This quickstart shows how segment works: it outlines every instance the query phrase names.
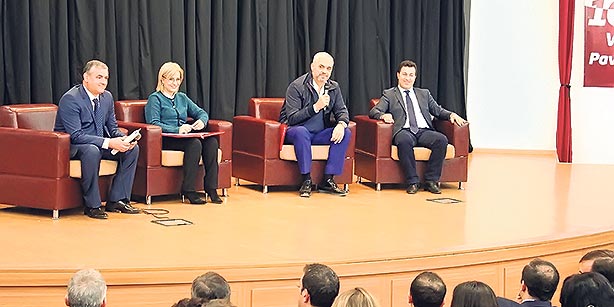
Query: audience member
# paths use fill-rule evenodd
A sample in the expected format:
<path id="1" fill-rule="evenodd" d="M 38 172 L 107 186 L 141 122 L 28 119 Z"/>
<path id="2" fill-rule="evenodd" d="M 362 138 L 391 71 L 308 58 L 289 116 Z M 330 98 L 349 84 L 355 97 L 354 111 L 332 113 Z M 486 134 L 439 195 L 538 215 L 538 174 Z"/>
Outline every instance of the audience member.
<path id="1" fill-rule="evenodd" d="M 339 278 L 333 270 L 327 266 L 319 263 L 315 263 L 306 265 L 303 270 L 304 273 L 300 281 L 300 295 L 298 305 L 300 307 L 308 306 L 321 307 L 331 307 L 339 292 Z"/>
<path id="2" fill-rule="evenodd" d="M 192 131 L 200 131 L 206 128 L 209 118 L 207 112 L 200 108 L 184 93 L 179 91 L 184 75 L 184 71 L 177 63 L 167 62 L 162 65 L 159 71 L 156 91 L 149 96 L 145 109 L 145 118 L 147 123 L 161 127 L 163 133 L 186 134 Z M 195 183 L 197 172 L 200 167 L 199 163 L 202 157 L 205 172 L 204 179 L 204 190 L 210 198 L 213 203 L 220 203 L 224 201 L 217 195 L 218 175 L 218 140 L 214 137 L 208 137 L 178 138 L 163 136 L 162 141 L 162 149 L 184 151 L 183 162 L 183 175 L 181 191 L 182 197 L 187 198 L 191 204 L 202 204 L 206 202 L 201 199 L 196 192 Z M 188 117 L 196 120 L 191 124 L 187 123 Z"/>
<path id="3" fill-rule="evenodd" d="M 203 305 L 203 307 L 236 307 L 231 303 L 229 299 L 213 299 Z"/>
<path id="4" fill-rule="evenodd" d="M 610 283 L 614 288 L 614 258 L 599 258 L 594 260 L 591 270 L 591 272 L 594 272 L 602 274 Z"/>
<path id="5" fill-rule="evenodd" d="M 71 278 L 68 284 L 67 293 L 65 297 L 65 305 L 71 307 L 106 307 L 106 297 L 107 287 L 105 281 L 102 276 L 97 270 L 91 269 L 84 269 L 75 273 Z"/>
<path id="6" fill-rule="evenodd" d="M 185 298 L 172 305 L 172 307 L 204 307 L 206 303 L 206 300 L 199 298 Z"/>
<path id="7" fill-rule="evenodd" d="M 101 199 L 98 182 L 101 159 L 118 160 L 119 162 L 108 197 L 109 201 L 105 204 L 105 211 L 135 214 L 141 212 L 130 205 L 130 199 L 139 153 L 139 148 L 135 141 L 129 142 L 125 141 L 126 135 L 119 130 L 114 111 L 114 100 L 112 94 L 106 90 L 109 77 L 109 71 L 106 64 L 97 60 L 91 60 L 85 64 L 83 71 L 83 79 L 82 83 L 71 88 L 60 98 L 54 130 L 70 134 L 70 158 L 81 160 L 81 184 L 85 208 L 84 212 L 89 218 L 105 219 L 109 216 L 101 209 Z M 117 154 L 112 154 L 112 150 L 118 150 Z"/>
<path id="8" fill-rule="evenodd" d="M 588 273 L 575 274 L 568 277 L 564 280 L 561 292 L 560 299 L 561 307 L 614 307 L 614 290 L 606 278 L 602 274 L 591 272 L 587 272 Z"/>
<path id="9" fill-rule="evenodd" d="M 300 197 L 310 197 L 312 188 L 311 168 L 312 164 L 312 158 L 311 145 L 330 145 L 327 163 L 325 167 L 323 180 L 318 186 L 319 190 L 330 193 L 345 196 L 348 192 L 339 188 L 335 182 L 332 176 L 342 174 L 346 151 L 350 141 L 351 133 L 348 128 L 349 120 L 349 115 L 338 83 L 329 79 L 332 72 L 334 61 L 332 56 L 325 52 L 319 52 L 314 55 L 311 65 L 311 73 L 306 73 L 295 80 L 288 86 L 284 103 L 281 109 L 279 121 L 288 125 L 285 143 L 294 145 L 295 152 L 303 183 L 299 191 Z"/>
<path id="10" fill-rule="evenodd" d="M 551 300 L 557 288 L 559 281 L 559 273 L 555 266 L 549 262 L 538 258 L 533 260 L 523 268 L 522 273 L 520 289 L 518 296 L 520 304 L 511 300 L 499 297 L 497 299 L 499 307 L 525 306 L 530 307 L 551 307 Z"/>
<path id="11" fill-rule="evenodd" d="M 413 305 L 415 307 L 439 307 L 443 306 L 445 296 L 447 291 L 446 286 L 442 279 L 435 273 L 426 271 L 419 274 L 412 282 L 410 286 L 408 298 L 408 303 Z"/>
<path id="12" fill-rule="evenodd" d="M 357 287 L 339 294 L 332 304 L 332 307 L 378 307 L 380 306 L 378 302 L 373 295 L 363 288 Z"/>
<path id="13" fill-rule="evenodd" d="M 579 264 L 579 273 L 590 272 L 594 261 L 599 258 L 614 258 L 614 251 L 606 249 L 602 249 L 598 250 L 594 250 L 587 253 L 580 259 Z"/>
<path id="14" fill-rule="evenodd" d="M 230 299 L 231 290 L 229 285 L 226 280 L 222 276 L 215 272 L 210 271 L 198 277 L 193 281 L 191 291 L 192 298 L 200 298 L 208 301 L 216 299 Z"/>
<path id="15" fill-rule="evenodd" d="M 400 63 L 397 72 L 398 86 L 384 90 L 383 95 L 380 100 L 368 113 L 371 118 L 380 119 L 387 123 L 393 123 L 392 143 L 398 147 L 399 159 L 408 184 L 407 193 L 414 194 L 419 190 L 420 180 L 417 174 L 413 147 L 418 146 L 429 148 L 431 152 L 424 175 L 424 189 L 436 194 L 441 194 L 438 184 L 441 174 L 448 141 L 445 135 L 435 130 L 431 117 L 450 121 L 460 126 L 467 122 L 456 114 L 445 109 L 436 102 L 428 89 L 415 88 L 414 84 L 417 77 L 417 65 L 413 61 L 405 60 Z"/>
<path id="16" fill-rule="evenodd" d="M 498 307 L 497 300 L 493 290 L 485 283 L 478 281 L 468 281 L 458 285 L 454 288 L 451 307 Z"/>

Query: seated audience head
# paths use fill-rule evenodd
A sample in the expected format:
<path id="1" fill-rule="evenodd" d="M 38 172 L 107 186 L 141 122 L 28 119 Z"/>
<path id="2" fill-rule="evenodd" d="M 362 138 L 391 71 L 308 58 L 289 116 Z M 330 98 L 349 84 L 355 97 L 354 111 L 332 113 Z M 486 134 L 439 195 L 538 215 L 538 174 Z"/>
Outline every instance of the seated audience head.
<path id="1" fill-rule="evenodd" d="M 579 264 L 579 273 L 591 272 L 590 271 L 593 263 L 596 259 L 601 258 L 614 258 L 614 251 L 606 249 L 601 249 L 599 250 L 594 250 L 587 253 L 580 259 Z"/>
<path id="2" fill-rule="evenodd" d="M 614 306 L 614 290 L 604 276 L 598 273 L 592 272 L 588 272 L 588 273 L 576 274 L 570 276 L 565 279 L 562 286 L 560 299 L 561 307 L 585 307 L 589 306 L 598 307 L 610 307 Z"/>
<path id="3" fill-rule="evenodd" d="M 327 266 L 319 263 L 305 265 L 303 272 L 304 272 L 300 282 L 300 291 L 299 306 L 307 306 L 330 307 L 337 296 L 339 292 L 339 278 L 333 270 Z"/>
<path id="4" fill-rule="evenodd" d="M 409 291 L 408 302 L 416 307 L 442 307 L 446 293 L 446 286 L 442 279 L 435 273 L 426 271 L 419 274 L 411 283 Z"/>
<path id="5" fill-rule="evenodd" d="M 231 292 L 230 287 L 226 280 L 222 276 L 215 272 L 210 271 L 198 277 L 193 281 L 192 286 L 192 298 L 199 298 L 203 299 L 207 301 L 217 299 L 229 299 Z"/>
<path id="6" fill-rule="evenodd" d="M 378 307 L 380 306 L 378 302 L 373 295 L 371 295 L 365 288 L 357 287 L 346 291 L 338 295 L 333 304 L 332 307 Z"/>
<path id="7" fill-rule="evenodd" d="M 201 307 L 205 306 L 206 300 L 199 298 L 185 298 L 172 305 L 172 307 Z"/>
<path id="8" fill-rule="evenodd" d="M 533 260 L 523 268 L 522 274 L 521 289 L 520 295 L 523 300 L 534 299 L 541 301 L 550 301 L 556 291 L 560 279 L 558 270 L 556 268 L 553 264 L 547 261 L 538 258 Z"/>
<path id="9" fill-rule="evenodd" d="M 99 271 L 92 269 L 84 269 L 75 273 L 71 278 L 68 284 L 67 294 L 65 298 L 65 305 L 72 307 L 104 307 L 106 304 L 106 297 L 107 287 L 104 279 Z"/>
<path id="10" fill-rule="evenodd" d="M 613 287 L 614 287 L 614 258 L 599 258 L 594 261 L 591 270 L 591 272 L 593 272 L 601 274 L 608 280 Z"/>
<path id="11" fill-rule="evenodd" d="M 496 297 L 493 290 L 485 283 L 477 281 L 470 281 L 459 284 L 453 289 L 453 295 L 451 305 L 451 307 L 497 307 L 498 305 Z"/>

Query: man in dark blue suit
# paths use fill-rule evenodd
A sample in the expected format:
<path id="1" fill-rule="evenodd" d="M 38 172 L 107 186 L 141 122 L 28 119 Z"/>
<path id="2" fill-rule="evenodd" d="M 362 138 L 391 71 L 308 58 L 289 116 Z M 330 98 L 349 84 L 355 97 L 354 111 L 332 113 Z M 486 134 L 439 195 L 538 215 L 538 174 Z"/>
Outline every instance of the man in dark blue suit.
<path id="1" fill-rule="evenodd" d="M 448 141 L 445 135 L 435 130 L 432 121 L 431 117 L 450 121 L 460 126 L 467 122 L 459 116 L 441 107 L 434 99 L 429 90 L 413 87 L 417 77 L 417 65 L 412 61 L 406 60 L 401 62 L 397 71 L 398 86 L 385 90 L 379 102 L 371 109 L 369 114 L 370 118 L 380 119 L 387 123 L 393 123 L 393 144 L 398 146 L 399 160 L 408 184 L 407 193 L 414 194 L 419 190 L 420 180 L 416 171 L 416 163 L 413 148 L 417 146 L 426 147 L 432 151 L 424 175 L 424 189 L 436 194 L 441 194 L 438 184 L 441 174 Z"/>
<path id="2" fill-rule="evenodd" d="M 110 92 L 106 90 L 109 74 L 107 65 L 97 60 L 90 60 L 83 68 L 83 83 L 73 87 L 60 98 L 54 131 L 70 133 L 71 145 L 71 159 L 79 159 L 81 163 L 81 183 L 85 206 L 84 213 L 92 218 L 106 219 L 107 215 L 101 208 L 101 200 L 98 182 L 98 175 L 101 159 L 107 159 L 119 161 L 117 170 L 111 188 L 105 210 L 132 214 L 139 213 L 139 210 L 131 206 L 129 200 L 136 170 L 139 148 L 136 142 L 123 141 L 126 137 L 118 128 L 114 112 L 114 100 Z M 117 154 L 113 155 L 111 150 L 118 150 Z"/>
<path id="3" fill-rule="evenodd" d="M 551 263 L 542 259 L 536 258 L 524 267 L 522 273 L 521 288 L 517 298 L 520 303 L 504 298 L 498 297 L 497 300 L 499 307 L 512 307 L 516 306 L 529 307 L 552 307 L 551 300 L 557 288 L 559 281 L 559 273 L 555 266 Z"/>

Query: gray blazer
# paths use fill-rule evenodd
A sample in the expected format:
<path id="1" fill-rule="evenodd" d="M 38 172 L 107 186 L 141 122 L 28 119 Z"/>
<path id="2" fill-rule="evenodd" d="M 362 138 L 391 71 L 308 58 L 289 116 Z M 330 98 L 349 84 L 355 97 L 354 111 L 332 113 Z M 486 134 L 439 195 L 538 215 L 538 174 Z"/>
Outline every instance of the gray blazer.
<path id="1" fill-rule="evenodd" d="M 393 133 L 393 139 L 403 127 L 407 119 L 406 106 L 397 85 L 392 88 L 384 90 L 379 102 L 369 111 L 369 117 L 375 119 L 379 119 L 383 114 L 388 113 L 392 114 L 394 120 Z M 414 91 L 416 95 L 421 112 L 430 128 L 435 129 L 432 122 L 432 117 L 444 120 L 449 120 L 451 112 L 445 109 L 436 102 L 428 89 L 423 89 L 414 87 Z"/>

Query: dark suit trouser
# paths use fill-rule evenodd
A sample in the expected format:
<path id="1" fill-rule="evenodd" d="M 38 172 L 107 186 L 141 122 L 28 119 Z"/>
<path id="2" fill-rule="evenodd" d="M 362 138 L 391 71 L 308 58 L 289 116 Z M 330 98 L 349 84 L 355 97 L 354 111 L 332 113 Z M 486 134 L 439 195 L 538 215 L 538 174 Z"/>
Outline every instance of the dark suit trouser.
<path id="1" fill-rule="evenodd" d="M 294 149 L 301 174 L 306 174 L 311 172 L 312 158 L 311 145 L 330 145 L 328 157 L 324 173 L 330 175 L 338 175 L 342 173 L 345 156 L 351 137 L 351 132 L 349 128 L 345 128 L 344 136 L 341 142 L 335 145 L 331 140 L 333 128 L 327 128 L 317 133 L 311 133 L 303 126 L 292 126 L 287 129 L 285 142 L 294 145 Z"/>
<path id="2" fill-rule="evenodd" d="M 204 190 L 208 192 L 216 189 L 218 182 L 218 164 L 217 160 L 219 147 L 218 140 L 214 137 L 208 137 L 203 139 L 199 138 L 177 138 L 163 137 L 163 149 L 168 150 L 178 150 L 184 152 L 183 165 L 183 173 L 182 192 L 192 192 L 196 190 L 195 186 L 195 182 L 200 160 L 202 158 L 205 171 L 204 182 Z"/>
<path id="3" fill-rule="evenodd" d="M 431 154 L 427 163 L 427 167 L 424 173 L 424 181 L 439 181 L 446 152 L 448 141 L 446 135 L 434 130 L 421 128 L 415 135 L 407 129 L 403 129 L 395 135 L 393 142 L 398 148 L 399 161 L 402 167 L 408 184 L 412 184 L 420 182 L 416 169 L 416 162 L 413 148 L 416 146 L 425 147 L 431 150 Z"/>
<path id="4" fill-rule="evenodd" d="M 81 184 L 85 206 L 91 208 L 97 208 L 101 206 L 101 200 L 98 182 L 100 165 L 102 159 L 118 161 L 118 167 L 112 183 L 109 195 L 108 200 L 113 202 L 125 199 L 130 199 L 139 153 L 139 149 L 138 145 L 131 150 L 113 155 L 109 149 L 103 149 L 95 145 L 89 144 L 71 144 L 71 158 L 78 158 L 81 162 Z"/>

